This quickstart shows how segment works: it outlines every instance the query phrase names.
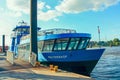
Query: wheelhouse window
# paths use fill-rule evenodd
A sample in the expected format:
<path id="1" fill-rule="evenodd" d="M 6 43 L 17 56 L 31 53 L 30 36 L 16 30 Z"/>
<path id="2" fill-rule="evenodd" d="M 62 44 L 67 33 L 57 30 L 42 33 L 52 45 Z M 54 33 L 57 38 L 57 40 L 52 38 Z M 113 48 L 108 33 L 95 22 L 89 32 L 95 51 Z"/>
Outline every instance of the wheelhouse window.
<path id="1" fill-rule="evenodd" d="M 52 51 L 53 46 L 54 42 L 54 40 L 48 40 L 44 42 L 43 52 L 44 51 Z"/>
<path id="2" fill-rule="evenodd" d="M 38 51 L 41 52 L 43 47 L 44 41 L 39 41 L 38 44 Z"/>
<path id="3" fill-rule="evenodd" d="M 90 39 L 88 38 L 81 38 L 80 42 L 78 46 L 78 49 L 86 49 L 88 43 Z"/>
<path id="4" fill-rule="evenodd" d="M 88 43 L 90 39 L 88 38 L 62 38 L 62 39 L 48 40 L 44 41 L 44 44 L 42 41 L 43 47 L 44 48 L 40 47 L 41 45 L 42 44 L 38 43 L 40 46 L 37 46 L 41 49 L 43 50 L 41 51 L 54 51 L 67 50 L 73 50 L 82 49 L 86 49 Z"/>
<path id="5" fill-rule="evenodd" d="M 76 50 L 77 46 L 79 42 L 80 38 L 71 38 L 69 45 L 68 50 Z"/>
<path id="6" fill-rule="evenodd" d="M 65 50 L 68 44 L 68 42 L 69 38 L 64 38 L 60 39 L 57 39 L 55 43 L 54 50 Z"/>

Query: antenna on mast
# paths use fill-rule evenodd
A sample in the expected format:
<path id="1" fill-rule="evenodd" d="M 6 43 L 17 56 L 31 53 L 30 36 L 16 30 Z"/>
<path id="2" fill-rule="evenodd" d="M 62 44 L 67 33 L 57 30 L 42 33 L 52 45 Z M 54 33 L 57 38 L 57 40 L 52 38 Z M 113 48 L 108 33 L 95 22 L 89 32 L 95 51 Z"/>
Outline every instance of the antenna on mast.
<path id="1" fill-rule="evenodd" d="M 101 43 L 100 34 L 100 29 L 98 25 L 98 35 L 99 39 L 98 43 L 99 43 L 99 48 L 101 48 L 101 44 L 100 43 Z"/>

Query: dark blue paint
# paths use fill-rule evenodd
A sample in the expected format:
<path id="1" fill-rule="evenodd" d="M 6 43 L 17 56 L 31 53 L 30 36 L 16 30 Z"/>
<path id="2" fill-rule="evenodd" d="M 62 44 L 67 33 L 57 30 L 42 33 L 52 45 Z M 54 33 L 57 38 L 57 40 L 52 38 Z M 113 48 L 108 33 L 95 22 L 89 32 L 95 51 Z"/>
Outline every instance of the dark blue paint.
<path id="1" fill-rule="evenodd" d="M 40 53 L 39 51 L 38 56 L 38 60 L 41 62 L 47 61 L 62 62 L 69 62 L 82 61 L 86 61 L 99 60 L 101 56 L 103 53 L 103 51 L 106 49 L 93 49 L 89 50 L 80 50 L 66 51 L 59 51 L 45 52 Z"/>
<path id="2" fill-rule="evenodd" d="M 42 36 L 38 36 L 38 41 L 41 40 L 46 40 L 53 39 L 66 38 L 73 37 L 71 38 L 80 37 L 86 37 L 91 38 L 91 34 L 85 33 L 66 33 L 62 34 L 50 34 Z"/>

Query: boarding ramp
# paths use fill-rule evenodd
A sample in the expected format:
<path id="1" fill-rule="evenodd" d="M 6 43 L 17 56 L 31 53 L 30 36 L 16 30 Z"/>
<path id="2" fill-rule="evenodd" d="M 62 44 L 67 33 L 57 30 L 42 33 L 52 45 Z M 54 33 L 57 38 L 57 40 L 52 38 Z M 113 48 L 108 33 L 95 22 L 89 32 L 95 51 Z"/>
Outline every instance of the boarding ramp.
<path id="1" fill-rule="evenodd" d="M 9 63 L 14 64 L 14 53 L 10 51 L 7 51 L 7 55 L 6 58 Z"/>
<path id="2" fill-rule="evenodd" d="M 40 63 L 36 61 L 36 57 L 37 57 L 35 53 L 31 52 L 33 53 L 29 55 L 29 56 L 25 53 L 23 57 L 23 53 L 21 58 L 21 55 L 18 55 L 18 59 L 23 61 L 28 62 L 31 64 L 33 65 L 31 66 L 39 66 L 40 64 Z M 9 51 L 7 51 L 7 53 L 6 60 L 13 65 L 15 60 L 15 57 L 13 52 Z M 26 54 L 26 55 L 25 55 L 25 54 Z M 26 56 L 27 55 L 27 57 Z"/>
<path id="3" fill-rule="evenodd" d="M 36 64 L 36 55 L 33 51 L 30 57 L 30 62 L 34 67 Z"/>

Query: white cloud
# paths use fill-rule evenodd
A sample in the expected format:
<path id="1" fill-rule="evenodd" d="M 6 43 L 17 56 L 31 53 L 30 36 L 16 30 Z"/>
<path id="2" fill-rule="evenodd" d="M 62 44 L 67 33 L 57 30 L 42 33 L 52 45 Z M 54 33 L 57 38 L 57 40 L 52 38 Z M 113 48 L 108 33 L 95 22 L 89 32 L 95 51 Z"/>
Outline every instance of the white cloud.
<path id="1" fill-rule="evenodd" d="M 1 30 L 0 28 L 0 45 L 2 45 L 1 41 L 2 43 L 2 35 L 5 35 L 5 39 L 6 39 L 5 45 L 10 45 L 11 44 L 10 39 L 11 35 L 10 37 L 12 31 L 11 27 L 13 27 L 13 22 L 15 21 L 12 22 L 11 18 L 7 17 L 7 18 L 3 16 L 1 16 L 0 24 L 1 22 L 0 26 Z M 14 26 L 15 26 L 15 25 L 14 24 Z"/>
<path id="2" fill-rule="evenodd" d="M 19 12 L 15 12 L 8 10 L 4 8 L 0 8 L 0 14 L 1 16 L 10 17 L 14 18 L 15 17 L 19 17 L 23 15 Z"/>
<path id="3" fill-rule="evenodd" d="M 55 21 L 59 21 L 55 19 L 56 17 L 61 15 L 61 13 L 55 10 L 50 10 L 51 8 L 48 4 L 47 6 L 45 2 L 41 2 L 41 0 L 38 4 L 38 20 L 48 21 L 49 20 L 53 19 Z M 45 12 L 42 10 L 47 10 Z"/>
<path id="4" fill-rule="evenodd" d="M 62 15 L 61 13 L 56 11 L 57 10 L 50 10 L 46 12 L 39 11 L 38 15 L 38 19 L 41 20 L 47 21 L 52 19 L 56 19 L 55 18 Z"/>
<path id="5" fill-rule="evenodd" d="M 41 2 L 41 0 L 38 4 L 38 20 L 49 21 L 47 20 L 52 20 L 53 19 L 55 21 L 59 21 L 55 19 L 57 17 L 61 15 L 61 13 L 55 10 L 50 10 L 51 8 L 48 4 L 47 6 L 45 2 Z M 42 10 L 47 10 L 45 12 Z"/>
<path id="6" fill-rule="evenodd" d="M 62 15 L 64 13 L 68 14 L 71 13 L 78 13 L 91 10 L 94 11 L 100 11 L 105 9 L 113 5 L 117 4 L 120 0 L 59 0 L 59 3 L 61 3 L 56 6 L 55 5 L 55 9 L 50 6 L 44 2 L 40 1 L 38 1 L 38 19 L 41 20 L 46 21 L 50 20 L 59 21 L 57 18 L 57 17 Z M 12 11 L 14 12 L 11 12 L 15 14 L 14 15 L 15 17 L 19 17 L 23 15 L 24 14 L 29 14 L 30 10 L 30 0 L 6 0 L 7 2 L 7 7 Z"/>
<path id="7" fill-rule="evenodd" d="M 2 37 L 3 33 L 6 37 L 5 36 L 6 40 L 6 45 L 10 45 L 11 44 L 10 39 L 11 34 L 13 27 L 17 26 L 16 25 L 16 23 L 15 22 L 19 19 L 14 16 L 18 16 L 16 17 L 21 16 L 21 13 L 16 12 L 16 15 L 15 13 L 11 11 L 6 9 L 7 8 L 1 8 L 0 11 L 0 24 L 1 22 L 0 26 L 1 30 L 0 28 L 0 37 Z M 0 44 L 1 46 L 2 44 L 0 42 Z M 0 41 L 1 42 L 1 38 Z"/>
<path id="8" fill-rule="evenodd" d="M 27 14 L 31 11 L 29 11 L 30 4 L 29 6 L 30 1 L 28 0 L 6 0 L 8 9 L 12 10 L 16 12 L 22 12 Z"/>
<path id="9" fill-rule="evenodd" d="M 18 17 L 22 16 L 22 13 L 20 12 L 15 12 L 17 13 L 13 16 Z"/>
<path id="10" fill-rule="evenodd" d="M 46 5 L 47 10 L 48 9 L 50 9 L 52 8 L 48 5 Z"/>
<path id="11" fill-rule="evenodd" d="M 39 2 L 37 6 L 38 6 L 38 9 L 42 10 L 45 6 L 45 2 Z"/>
<path id="12" fill-rule="evenodd" d="M 13 16 L 18 17 L 22 16 L 23 13 L 28 14 L 29 14 L 30 7 L 29 4 L 30 6 L 29 0 L 7 0 L 7 7 L 12 11 L 14 11 L 15 15 Z M 59 21 L 55 19 L 56 17 L 61 15 L 61 13 L 55 10 L 49 10 L 52 8 L 48 5 L 46 5 L 46 3 L 41 1 L 39 2 L 38 3 L 38 19 L 40 20 L 47 21 L 52 19 L 56 21 Z M 46 9 L 46 12 L 42 11 L 45 9 Z"/>
<path id="13" fill-rule="evenodd" d="M 38 9 L 41 10 L 46 9 L 44 8 L 48 9 L 52 9 L 51 8 L 48 4 L 47 6 L 45 2 L 40 2 L 42 1 L 38 2 Z"/>
<path id="14" fill-rule="evenodd" d="M 103 10 L 110 6 L 117 4 L 119 1 L 120 0 L 63 0 L 60 5 L 56 6 L 56 10 L 61 11 L 59 12 L 70 13 L 79 13 L 85 11 L 91 10 L 96 11 Z"/>
<path id="15" fill-rule="evenodd" d="M 0 6 L 0 11 L 1 13 L 4 9 L 5 8 L 1 8 Z"/>
<path id="16" fill-rule="evenodd" d="M 59 20 L 60 19 L 54 18 L 54 21 L 58 22 Z"/>

